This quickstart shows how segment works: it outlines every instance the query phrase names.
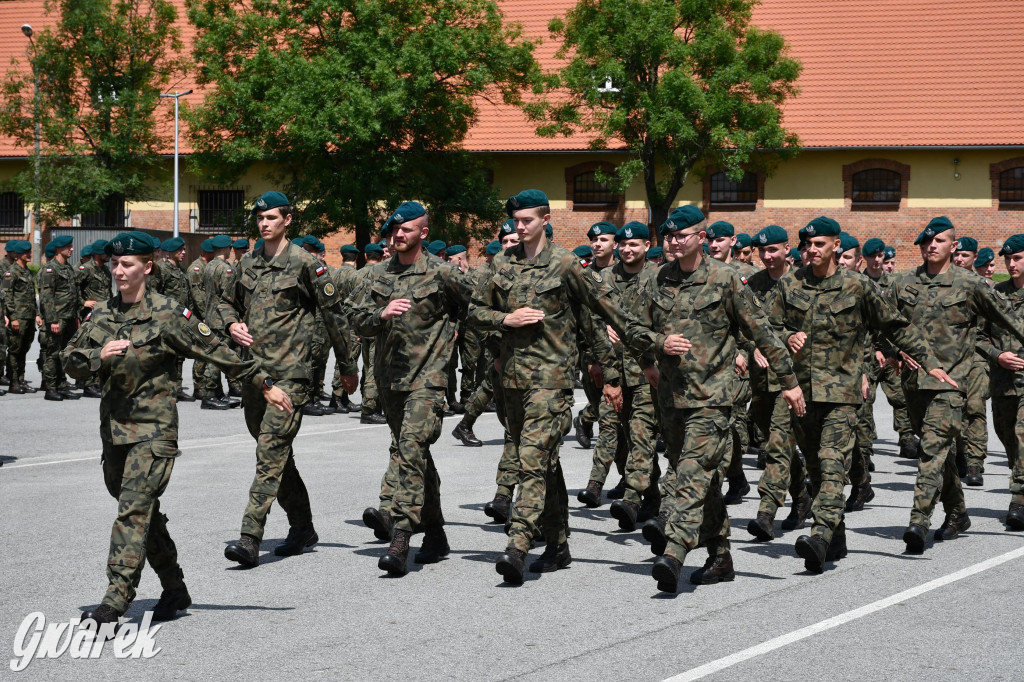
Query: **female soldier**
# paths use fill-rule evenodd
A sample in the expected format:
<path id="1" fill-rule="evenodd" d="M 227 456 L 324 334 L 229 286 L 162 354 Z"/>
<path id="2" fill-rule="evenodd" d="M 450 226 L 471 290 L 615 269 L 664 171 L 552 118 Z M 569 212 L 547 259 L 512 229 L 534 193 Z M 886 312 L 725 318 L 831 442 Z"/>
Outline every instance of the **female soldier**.
<path id="1" fill-rule="evenodd" d="M 107 569 L 109 588 L 100 606 L 82 616 L 99 624 L 116 623 L 132 602 L 146 559 L 159 576 L 164 591 L 154 609 L 153 620 L 170 620 L 192 603 L 177 560 L 176 547 L 168 532 L 166 516 L 160 512 L 159 498 L 168 483 L 177 454 L 176 358 L 181 355 L 216 363 L 228 375 L 261 387 L 266 402 L 290 413 L 293 407 L 288 396 L 271 382 L 255 360 L 242 360 L 185 306 L 146 288 L 146 279 L 153 269 L 154 241 L 145 233 L 135 231 L 120 234 L 106 245 L 106 253 L 112 257 L 113 277 L 119 293 L 106 302 L 98 302 L 62 355 L 68 374 L 80 378 L 98 372 L 103 389 L 100 406 L 103 474 L 107 489 L 118 501 L 118 512 L 112 531 Z"/>

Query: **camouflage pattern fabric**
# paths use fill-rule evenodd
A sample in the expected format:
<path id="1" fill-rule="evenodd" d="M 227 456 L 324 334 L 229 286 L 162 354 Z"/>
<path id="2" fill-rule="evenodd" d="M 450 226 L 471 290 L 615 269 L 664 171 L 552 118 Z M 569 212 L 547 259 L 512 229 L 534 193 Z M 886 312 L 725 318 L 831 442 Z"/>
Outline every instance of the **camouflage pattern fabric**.
<path id="1" fill-rule="evenodd" d="M 86 265 L 86 274 L 82 281 L 82 290 L 81 297 L 83 301 L 91 300 L 98 302 L 108 300 L 113 294 L 113 280 L 112 273 L 109 267 L 105 265 L 98 265 L 94 259 Z"/>
<path id="2" fill-rule="evenodd" d="M 78 312 L 81 306 L 80 292 L 77 283 L 75 271 L 71 265 L 55 259 L 43 265 L 38 279 L 39 287 L 40 314 L 43 319 L 42 335 L 44 340 L 41 347 L 43 366 L 42 371 L 43 385 L 49 390 L 59 390 L 67 386 L 67 382 L 60 359 L 60 353 L 76 333 L 78 326 Z M 52 332 L 51 324 L 59 324 L 61 330 L 57 333 Z"/>
<path id="3" fill-rule="evenodd" d="M 8 354 L 7 358 L 8 376 L 13 380 L 24 381 L 26 357 L 36 329 L 35 321 L 37 310 L 35 281 L 30 270 L 15 261 L 3 276 L 2 288 L 5 296 L 5 304 L 9 320 L 8 329 Z M 15 320 L 19 322 L 19 330 L 15 331 L 11 323 Z"/>
<path id="4" fill-rule="evenodd" d="M 957 391 L 935 391 L 919 389 L 907 392 L 908 411 L 914 431 L 921 437 L 921 450 L 910 518 L 910 523 L 928 529 L 935 505 L 941 499 L 946 514 L 966 512 L 965 499 L 953 455 L 956 439 L 962 427 L 962 415 L 966 400 L 964 395 Z"/>
<path id="5" fill-rule="evenodd" d="M 990 384 L 987 362 L 983 365 L 976 362 L 968 372 L 967 391 L 967 400 L 965 405 L 963 431 L 957 439 L 957 453 L 963 455 L 968 466 L 982 466 L 986 457 L 988 442 L 987 401 L 990 396 Z"/>
<path id="6" fill-rule="evenodd" d="M 1022 443 L 1024 443 L 1024 396 L 1014 394 L 993 397 L 992 401 L 993 423 L 997 436 L 1006 450 L 1008 461 L 1011 471 L 1009 487 L 1011 504 L 1024 504 L 1024 461 L 1021 457 Z"/>
<path id="7" fill-rule="evenodd" d="M 762 432 L 768 435 L 765 442 L 766 458 L 766 467 L 759 480 L 758 489 L 760 500 L 758 511 L 766 513 L 774 518 L 778 510 L 784 506 L 788 492 L 794 502 L 799 499 L 806 487 L 804 465 L 796 450 L 792 413 L 779 391 L 768 392 L 755 392 L 750 407 L 750 413 Z"/>
<path id="8" fill-rule="evenodd" d="M 857 406 L 843 403 L 808 402 L 805 416 L 793 420 L 796 439 L 805 460 L 805 465 L 810 478 L 811 511 L 813 518 L 811 534 L 820 536 L 828 544 L 843 520 L 845 504 L 844 490 L 856 443 Z"/>
<path id="9" fill-rule="evenodd" d="M 983 337 L 977 345 L 990 364 L 993 426 L 998 438 L 1005 448 L 1011 472 L 1010 484 L 1011 504 L 1024 504 L 1024 464 L 1020 456 L 1024 435 L 1024 371 L 1013 371 L 1005 369 L 998 364 L 998 356 L 1007 351 L 1024 358 L 1024 345 L 1002 328 L 989 322 L 983 326 Z M 1004 296 L 1015 313 L 1019 316 L 1024 312 L 1024 289 L 1017 289 L 1012 279 L 996 284 L 994 288 L 1000 295 Z"/>
<path id="10" fill-rule="evenodd" d="M 233 288 L 237 280 L 236 269 L 222 257 L 218 256 L 207 263 L 202 272 L 201 286 L 205 295 L 205 306 L 201 317 L 223 342 L 228 343 L 230 339 L 219 313 L 218 309 L 225 292 Z M 201 388 L 209 398 L 223 393 L 221 373 L 216 365 L 208 364 L 205 368 Z"/>
<path id="11" fill-rule="evenodd" d="M 596 481 L 604 485 L 606 481 L 613 461 L 620 475 L 624 475 L 625 462 L 628 455 L 627 445 L 621 437 L 621 430 L 620 415 L 609 405 L 603 402 L 599 402 L 596 439 L 593 446 L 592 467 L 589 479 Z"/>
<path id="12" fill-rule="evenodd" d="M 639 385 L 623 387 L 623 402 L 620 439 L 624 442 L 628 455 L 625 462 L 624 473 L 627 486 L 623 498 L 627 501 L 640 504 L 652 485 L 658 485 L 659 481 L 654 476 L 657 457 L 656 449 L 657 431 L 654 402 L 650 385 L 646 383 Z"/>

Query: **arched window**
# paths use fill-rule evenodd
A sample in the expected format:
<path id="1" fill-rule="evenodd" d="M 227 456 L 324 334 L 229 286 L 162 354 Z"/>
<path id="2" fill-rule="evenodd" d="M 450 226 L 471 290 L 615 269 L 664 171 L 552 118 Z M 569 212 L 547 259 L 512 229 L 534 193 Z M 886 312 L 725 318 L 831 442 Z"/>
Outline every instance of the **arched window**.
<path id="1" fill-rule="evenodd" d="M 593 206 L 599 206 L 618 205 L 619 197 L 606 183 L 600 182 L 597 178 L 597 170 L 592 170 L 576 174 L 573 178 L 573 197 L 574 205 Z"/>
<path id="2" fill-rule="evenodd" d="M 900 173 L 890 170 L 879 168 L 872 168 L 852 174 L 852 201 L 854 207 L 863 206 L 898 206 L 902 196 L 902 177 Z"/>
<path id="3" fill-rule="evenodd" d="M 731 180 L 726 172 L 713 173 L 710 178 L 710 204 L 711 210 L 752 209 L 756 207 L 758 196 L 758 176 L 754 173 L 747 171 L 739 181 Z"/>
<path id="4" fill-rule="evenodd" d="M 19 235 L 26 233 L 25 216 L 25 207 L 23 198 L 15 192 L 9 191 L 0 193 L 0 234 Z"/>
<path id="5" fill-rule="evenodd" d="M 1024 205 L 1024 166 L 1020 166 L 1003 171 L 999 173 L 998 198 L 1000 204 L 1015 204 Z"/>

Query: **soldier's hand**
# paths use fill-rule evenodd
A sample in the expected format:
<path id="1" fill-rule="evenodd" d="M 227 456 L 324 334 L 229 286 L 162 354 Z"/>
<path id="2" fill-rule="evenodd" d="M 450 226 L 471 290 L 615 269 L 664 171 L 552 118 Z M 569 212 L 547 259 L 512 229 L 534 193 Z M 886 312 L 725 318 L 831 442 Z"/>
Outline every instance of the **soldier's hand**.
<path id="1" fill-rule="evenodd" d="M 862 374 L 861 389 L 862 396 L 865 400 L 869 400 L 869 389 L 870 387 L 868 378 L 866 374 Z"/>
<path id="2" fill-rule="evenodd" d="M 382 321 L 387 321 L 395 317 L 399 316 L 408 311 L 411 307 L 411 300 L 402 298 L 404 299 L 395 299 L 389 302 L 380 315 Z"/>
<path id="3" fill-rule="evenodd" d="M 43 325 L 43 321 L 41 317 L 37 315 L 35 319 L 36 325 L 37 328 L 41 328 Z"/>
<path id="4" fill-rule="evenodd" d="M 609 339 L 612 344 L 618 344 L 620 341 L 620 337 L 610 325 L 606 325 L 606 329 Z"/>
<path id="5" fill-rule="evenodd" d="M 656 366 L 651 366 L 642 370 L 652 388 L 653 389 L 657 389 L 660 377 L 660 372 Z"/>
<path id="6" fill-rule="evenodd" d="M 341 387 L 345 389 L 345 393 L 355 393 L 357 388 L 359 387 L 359 374 L 346 374 L 341 377 Z"/>
<path id="7" fill-rule="evenodd" d="M 1024 359 L 1020 358 L 1017 354 L 1010 352 L 1004 352 L 998 356 L 997 360 L 1000 366 L 1007 370 L 1016 371 L 1024 369 Z"/>
<path id="8" fill-rule="evenodd" d="M 96 305 L 96 301 L 94 300 L 86 300 L 88 301 L 84 301 L 83 306 L 84 307 L 88 308 L 92 308 Z"/>
<path id="9" fill-rule="evenodd" d="M 760 368 L 765 369 L 769 368 L 770 364 L 765 356 L 761 352 L 759 349 L 755 349 L 754 354 L 754 359 L 757 364 Z"/>
<path id="10" fill-rule="evenodd" d="M 746 376 L 748 369 L 748 363 L 746 357 L 742 353 L 738 353 L 735 360 L 735 367 L 736 373 L 740 376 Z"/>
<path id="11" fill-rule="evenodd" d="M 289 414 L 293 414 L 293 405 L 291 399 L 283 390 L 276 386 L 263 389 L 263 394 L 268 404 L 272 405 L 281 411 L 285 411 Z"/>
<path id="12" fill-rule="evenodd" d="M 912 370 L 916 370 L 921 368 L 921 365 L 911 357 L 904 352 L 900 350 L 900 356 L 905 364 Z"/>
<path id="13" fill-rule="evenodd" d="M 887 361 L 885 355 L 880 351 L 876 351 L 875 354 L 876 360 L 878 363 L 880 369 L 884 369 Z"/>
<path id="14" fill-rule="evenodd" d="M 543 311 L 528 307 L 522 307 L 505 316 L 502 322 L 505 327 L 517 328 L 537 323 L 543 319 L 545 315 Z"/>
<path id="15" fill-rule="evenodd" d="M 668 355 L 680 356 L 689 351 L 692 347 L 692 343 L 680 334 L 673 334 L 667 336 L 663 345 L 664 352 Z"/>
<path id="16" fill-rule="evenodd" d="M 612 406 L 615 412 L 621 412 L 623 401 L 622 391 L 621 386 L 612 386 L 609 384 L 605 384 L 603 388 L 603 394 L 605 402 L 609 405 Z"/>
<path id="17" fill-rule="evenodd" d="M 603 371 L 599 363 L 591 363 L 588 368 L 588 373 L 594 385 L 598 388 L 603 388 L 605 384 L 604 383 Z"/>
<path id="18" fill-rule="evenodd" d="M 792 353 L 797 353 L 803 348 L 806 342 L 807 336 L 806 332 L 796 332 L 789 337 L 787 344 Z"/>
<path id="19" fill-rule="evenodd" d="M 10 321 L 10 326 L 12 330 L 12 331 L 17 332 L 15 333 L 20 332 L 20 321 L 15 319 Z"/>
<path id="20" fill-rule="evenodd" d="M 229 325 L 229 332 L 233 340 L 240 345 L 246 347 L 252 346 L 253 338 L 252 336 L 248 331 L 247 325 L 243 322 L 237 322 Z"/>
<path id="21" fill-rule="evenodd" d="M 783 390 L 782 395 L 790 409 L 799 417 L 803 417 L 806 413 L 806 405 L 801 387 L 797 386 L 792 389 Z"/>
<path id="22" fill-rule="evenodd" d="M 123 355 L 125 350 L 131 345 L 131 340 L 115 340 L 109 342 L 102 347 L 100 357 L 102 361 L 106 361 L 113 357 Z"/>
<path id="23" fill-rule="evenodd" d="M 958 384 L 941 368 L 937 368 L 928 372 L 928 374 L 942 382 L 947 383 L 954 388 L 959 388 Z"/>
<path id="24" fill-rule="evenodd" d="M 51 333 L 56 334 L 60 334 L 61 332 L 61 326 L 59 322 L 57 323 L 51 323 L 50 325 L 50 329 Z"/>

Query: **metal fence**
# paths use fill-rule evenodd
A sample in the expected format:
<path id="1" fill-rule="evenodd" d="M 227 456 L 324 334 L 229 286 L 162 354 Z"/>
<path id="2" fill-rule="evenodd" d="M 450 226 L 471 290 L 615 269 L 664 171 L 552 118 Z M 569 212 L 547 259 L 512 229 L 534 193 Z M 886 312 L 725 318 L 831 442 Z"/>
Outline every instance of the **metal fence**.
<path id="1" fill-rule="evenodd" d="M 76 253 L 80 253 L 81 248 L 99 239 L 109 240 L 129 228 L 119 227 L 70 227 L 63 226 L 51 228 L 43 242 L 49 241 L 58 236 L 69 235 L 74 239 L 74 245 Z M 209 235 L 184 232 L 180 232 L 179 236 L 184 239 L 187 251 L 185 264 L 199 256 L 201 243 Z M 141 228 L 131 228 L 153 235 L 162 241 L 173 237 L 173 232 L 169 230 L 160 230 Z"/>

